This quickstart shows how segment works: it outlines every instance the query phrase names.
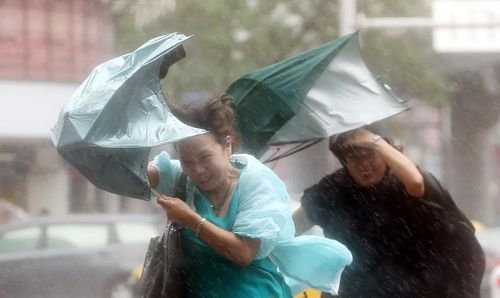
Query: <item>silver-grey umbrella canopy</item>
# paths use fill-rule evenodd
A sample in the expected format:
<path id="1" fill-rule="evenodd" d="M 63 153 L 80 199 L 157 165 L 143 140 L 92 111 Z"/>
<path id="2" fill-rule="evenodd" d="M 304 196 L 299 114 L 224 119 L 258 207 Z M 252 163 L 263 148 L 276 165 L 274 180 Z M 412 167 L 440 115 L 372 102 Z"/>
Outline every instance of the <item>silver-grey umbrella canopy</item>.
<path id="1" fill-rule="evenodd" d="M 146 171 L 149 154 L 152 147 L 162 145 L 188 137 L 204 133 L 206 131 L 186 125 L 175 117 L 167 105 L 160 83 L 160 76 L 164 75 L 168 67 L 184 57 L 185 53 L 181 43 L 190 38 L 183 34 L 174 33 L 152 39 L 131 53 L 110 60 L 96 67 L 90 75 L 76 91 L 61 111 L 58 121 L 51 131 L 52 140 L 61 156 L 76 168 L 97 187 L 113 193 L 140 199 L 150 200 L 151 190 Z"/>

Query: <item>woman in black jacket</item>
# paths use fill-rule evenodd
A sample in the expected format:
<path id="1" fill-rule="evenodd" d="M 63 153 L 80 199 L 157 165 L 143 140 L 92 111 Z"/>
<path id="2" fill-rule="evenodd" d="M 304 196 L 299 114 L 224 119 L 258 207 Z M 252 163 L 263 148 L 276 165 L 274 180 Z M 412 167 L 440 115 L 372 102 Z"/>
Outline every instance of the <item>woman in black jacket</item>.
<path id="1" fill-rule="evenodd" d="M 446 190 L 432 174 L 420 170 L 400 151 L 387 140 L 363 128 L 330 138 L 330 149 L 342 164 L 342 168 L 325 177 L 317 184 L 305 190 L 301 202 L 301 206 L 294 214 L 296 229 L 299 234 L 314 225 L 322 226 L 325 236 L 342 242 L 351 250 L 354 259 L 352 264 L 346 268 L 340 284 L 339 297 L 439 297 L 462 298 L 479 297 L 479 290 L 484 268 L 484 254 L 475 237 L 473 225 L 457 207 Z"/>

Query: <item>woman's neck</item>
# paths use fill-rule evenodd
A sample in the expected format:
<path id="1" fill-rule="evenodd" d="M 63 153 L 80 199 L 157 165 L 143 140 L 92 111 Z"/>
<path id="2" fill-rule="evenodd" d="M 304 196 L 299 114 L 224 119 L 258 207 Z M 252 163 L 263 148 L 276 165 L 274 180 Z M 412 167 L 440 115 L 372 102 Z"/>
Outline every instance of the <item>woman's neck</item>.
<path id="1" fill-rule="evenodd" d="M 240 171 L 232 166 L 229 166 L 227 174 L 223 184 L 222 182 L 220 186 L 219 186 L 211 193 L 209 195 L 210 200 L 213 204 L 217 204 L 222 203 L 227 200 L 227 196 L 228 198 L 232 192 L 233 185 L 236 180 L 238 179 Z"/>
<path id="2" fill-rule="evenodd" d="M 227 181 L 219 186 L 211 195 L 210 193 L 210 200 L 213 202 L 218 202 L 224 200 L 224 199 L 227 195 L 230 189 L 232 184 L 232 180 L 228 177 Z"/>

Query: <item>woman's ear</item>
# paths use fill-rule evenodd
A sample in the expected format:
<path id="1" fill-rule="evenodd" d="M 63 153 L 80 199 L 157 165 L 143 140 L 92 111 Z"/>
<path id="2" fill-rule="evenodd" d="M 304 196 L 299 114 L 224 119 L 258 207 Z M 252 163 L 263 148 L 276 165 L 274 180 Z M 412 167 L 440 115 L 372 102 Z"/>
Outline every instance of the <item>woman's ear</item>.
<path id="1" fill-rule="evenodd" d="M 224 149 L 228 157 L 232 154 L 232 141 L 231 136 L 227 135 L 224 139 Z"/>

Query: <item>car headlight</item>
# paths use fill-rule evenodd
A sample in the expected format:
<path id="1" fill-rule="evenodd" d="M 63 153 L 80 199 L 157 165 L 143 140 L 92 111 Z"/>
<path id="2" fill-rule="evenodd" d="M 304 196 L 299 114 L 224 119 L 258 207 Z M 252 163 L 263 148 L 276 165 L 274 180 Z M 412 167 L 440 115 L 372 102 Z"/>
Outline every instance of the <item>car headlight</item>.
<path id="1" fill-rule="evenodd" d="M 130 275 L 132 279 L 137 281 L 141 279 L 143 269 L 143 265 L 142 264 L 135 267 L 132 270 L 130 274 Z"/>

